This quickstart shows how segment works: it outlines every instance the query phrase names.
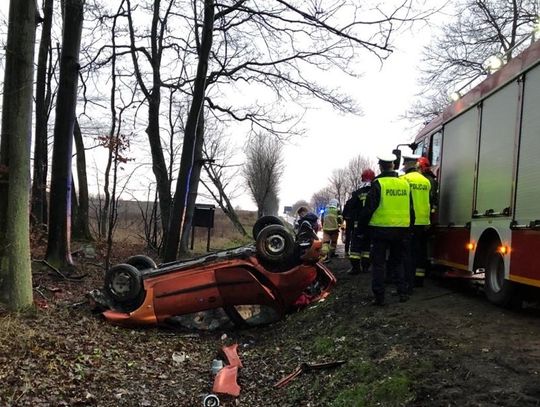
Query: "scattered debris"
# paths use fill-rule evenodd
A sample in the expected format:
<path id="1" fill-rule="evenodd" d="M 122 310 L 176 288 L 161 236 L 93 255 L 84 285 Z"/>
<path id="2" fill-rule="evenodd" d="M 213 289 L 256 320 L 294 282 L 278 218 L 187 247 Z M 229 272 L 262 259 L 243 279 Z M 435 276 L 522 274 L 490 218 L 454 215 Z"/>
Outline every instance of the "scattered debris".
<path id="1" fill-rule="evenodd" d="M 312 364 L 308 363 L 303 363 L 295 369 L 292 373 L 278 381 L 273 387 L 280 388 L 284 387 L 287 385 L 295 378 L 301 374 L 305 372 L 316 370 L 320 370 L 333 368 L 341 365 L 347 362 L 340 360 L 342 361 L 337 361 L 321 363 L 316 363 Z"/>
<path id="2" fill-rule="evenodd" d="M 226 394 L 237 398 L 240 394 L 240 387 L 237 382 L 238 368 L 239 367 L 235 366 L 227 365 L 220 370 L 217 374 L 214 383 L 213 388 L 213 392 L 221 394 Z"/>
<path id="3" fill-rule="evenodd" d="M 224 365 L 223 361 L 219 359 L 214 359 L 212 362 L 211 370 L 213 375 L 215 376 L 222 368 L 223 370 Z"/>
<path id="4" fill-rule="evenodd" d="M 172 355 L 172 359 L 174 363 L 179 364 L 185 362 L 190 357 L 184 352 L 174 352 Z"/>
<path id="5" fill-rule="evenodd" d="M 220 401 L 217 395 L 213 394 L 209 394 L 205 396 L 203 400 L 203 406 L 206 407 L 219 407 L 220 403 Z"/>
<path id="6" fill-rule="evenodd" d="M 243 366 L 241 361 L 237 353 L 238 344 L 234 344 L 229 346 L 225 346 L 222 348 L 222 352 L 227 360 L 228 364 L 232 366 L 237 366 L 238 368 L 242 368 Z"/>
<path id="7" fill-rule="evenodd" d="M 214 373 L 214 363 L 215 361 L 217 373 L 214 382 L 213 389 L 213 393 L 226 394 L 234 397 L 238 397 L 240 393 L 240 387 L 237 382 L 238 370 L 243 367 L 242 363 L 237 353 L 238 344 L 234 344 L 232 345 L 222 347 L 221 351 L 227 360 L 228 364 L 227 366 L 222 366 L 218 370 L 218 362 L 223 362 L 220 360 L 214 360 L 212 364 L 212 370 Z"/>

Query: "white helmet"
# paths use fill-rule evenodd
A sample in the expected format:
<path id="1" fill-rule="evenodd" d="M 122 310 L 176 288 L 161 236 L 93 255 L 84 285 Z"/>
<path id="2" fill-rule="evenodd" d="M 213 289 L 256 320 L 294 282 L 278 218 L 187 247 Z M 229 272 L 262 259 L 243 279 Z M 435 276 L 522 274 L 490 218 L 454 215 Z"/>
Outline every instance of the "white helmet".
<path id="1" fill-rule="evenodd" d="M 328 206 L 331 207 L 337 208 L 338 204 L 338 200 L 334 198 L 330 200 Z"/>

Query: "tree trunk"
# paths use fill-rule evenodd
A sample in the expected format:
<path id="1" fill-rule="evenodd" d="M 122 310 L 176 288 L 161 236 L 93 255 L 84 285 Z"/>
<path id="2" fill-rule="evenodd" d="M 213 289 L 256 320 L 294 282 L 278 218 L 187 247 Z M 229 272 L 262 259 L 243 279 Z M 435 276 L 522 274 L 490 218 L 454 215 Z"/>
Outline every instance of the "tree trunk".
<path id="1" fill-rule="evenodd" d="M 162 147 L 161 143 L 159 118 L 160 100 L 160 93 L 158 89 L 154 89 L 150 99 L 148 100 L 149 106 L 147 133 L 151 150 L 152 160 L 152 167 L 156 180 L 156 185 L 159 197 L 161 224 L 165 239 L 165 235 L 169 224 L 171 207 L 171 187 Z"/>
<path id="2" fill-rule="evenodd" d="M 187 198 L 187 203 L 186 214 L 183 226 L 179 250 L 180 254 L 184 254 L 188 253 L 189 242 L 192 228 L 195 205 L 198 191 L 198 187 L 200 179 L 200 175 L 203 163 L 202 156 L 203 156 L 204 134 L 204 108 L 201 108 L 201 112 L 199 118 L 199 122 L 197 128 L 197 136 L 194 151 L 194 162 L 190 179 L 189 190 L 189 194 Z"/>
<path id="3" fill-rule="evenodd" d="M 51 46 L 51 32 L 53 8 L 54 0 L 45 0 L 43 9 L 44 13 L 38 58 L 36 82 L 35 109 L 35 135 L 32 190 L 32 220 L 35 225 L 41 226 L 47 223 L 46 187 L 48 166 L 48 133 L 47 129 L 48 119 L 47 85 L 47 74 L 49 50 Z"/>
<path id="4" fill-rule="evenodd" d="M 46 259 L 53 265 L 60 268 L 68 267 L 73 264 L 70 252 L 71 210 L 70 206 L 71 194 L 71 178 L 72 150 L 77 94 L 78 73 L 79 67 L 78 61 L 83 20 L 83 10 L 84 0 L 65 0 L 65 6 L 62 50 L 60 64 L 60 72 L 55 120 L 50 201 L 55 204 L 50 206 L 48 241 Z"/>
<path id="5" fill-rule="evenodd" d="M 78 121 L 76 119 L 74 130 L 74 138 L 76 149 L 76 163 L 78 182 L 78 212 L 75 218 L 76 229 L 76 238 L 89 241 L 93 239 L 90 231 L 89 222 L 89 200 L 88 187 L 87 172 L 85 150 L 82 134 Z"/>
<path id="6" fill-rule="evenodd" d="M 1 163 L 9 166 L 9 182 L 6 195 L 5 183 L 1 194 L 3 203 L 2 214 L 5 218 L 0 230 L 2 237 L 1 245 L 7 254 L 7 275 L 1 277 L 2 298 L 7 298 L 9 307 L 14 310 L 21 310 L 32 305 L 32 283 L 29 230 L 30 147 L 31 143 L 34 47 L 37 11 L 35 0 L 10 2 L 8 35 L 6 51 L 6 58 L 3 103 L 1 145 Z"/>
<path id="7" fill-rule="evenodd" d="M 119 160 L 118 162 L 119 152 L 119 144 L 117 141 L 114 145 L 113 180 L 112 185 L 111 198 L 109 208 L 109 213 L 107 236 L 107 248 L 105 262 L 105 266 L 107 270 L 110 266 L 110 262 L 113 245 L 113 237 L 114 231 L 118 216 L 117 199 L 118 168 Z M 119 138 L 120 134 L 116 134 L 116 138 Z M 118 133 L 120 130 L 118 128 Z"/>
<path id="8" fill-rule="evenodd" d="M 104 195 L 104 200 L 102 208 L 100 212 L 101 216 L 98 220 L 99 223 L 98 228 L 99 234 L 99 238 L 102 239 L 106 238 L 107 234 L 107 229 L 111 199 L 110 198 L 110 192 L 109 188 L 110 184 L 110 173 L 112 165 L 113 159 L 113 139 L 115 130 L 116 116 L 112 120 L 112 127 L 107 140 L 106 145 L 108 149 L 107 163 L 104 174 L 104 185 L 103 189 Z"/>
<path id="9" fill-rule="evenodd" d="M 193 167 L 198 123 L 204 101 L 209 57 L 212 45 L 214 14 L 214 0 L 205 0 L 204 22 L 201 37 L 202 39 L 199 52 L 197 71 L 194 84 L 193 93 L 193 98 L 186 123 L 180 166 L 173 203 L 173 207 L 165 240 L 164 261 L 174 261 L 177 256 L 179 242 L 185 220 L 185 213 L 191 182 L 191 178 Z"/>
<path id="10" fill-rule="evenodd" d="M 159 30 L 159 24 L 167 24 L 160 17 L 160 10 L 161 0 L 153 0 L 153 10 L 151 30 L 150 34 L 152 77 L 152 89 L 148 90 L 141 72 L 136 52 L 137 48 L 135 31 L 133 25 L 131 1 L 127 0 L 127 13 L 132 59 L 135 70 L 135 77 L 148 102 L 148 125 L 146 129 L 150 146 L 152 161 L 152 167 L 156 180 L 156 187 L 159 198 L 161 225 L 164 239 L 166 239 L 166 233 L 169 223 L 171 207 L 171 187 L 170 180 L 163 152 L 160 135 L 160 120 L 161 86 L 160 70 L 161 66 L 161 58 L 164 30 Z"/>

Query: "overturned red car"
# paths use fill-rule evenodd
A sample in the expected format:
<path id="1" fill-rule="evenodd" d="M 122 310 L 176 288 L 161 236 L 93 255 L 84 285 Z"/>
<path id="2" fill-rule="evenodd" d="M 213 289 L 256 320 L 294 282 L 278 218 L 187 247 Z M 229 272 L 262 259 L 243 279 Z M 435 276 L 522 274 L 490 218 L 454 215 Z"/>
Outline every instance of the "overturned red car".
<path id="1" fill-rule="evenodd" d="M 113 266 L 106 273 L 103 291 L 93 290 L 92 296 L 105 310 L 103 314 L 107 320 L 120 325 L 151 325 L 167 323 L 172 317 L 221 308 L 235 325 L 249 325 L 249 319 L 241 307 L 250 306 L 260 306 L 271 310 L 279 320 L 287 312 L 306 304 L 326 297 L 336 282 L 334 275 L 319 261 L 321 244 L 308 222 L 304 222 L 296 233 L 291 233 L 278 217 L 266 216 L 259 219 L 253 227 L 255 244 L 217 252 L 195 258 L 157 265 L 148 256 L 133 256 L 124 263 Z"/>

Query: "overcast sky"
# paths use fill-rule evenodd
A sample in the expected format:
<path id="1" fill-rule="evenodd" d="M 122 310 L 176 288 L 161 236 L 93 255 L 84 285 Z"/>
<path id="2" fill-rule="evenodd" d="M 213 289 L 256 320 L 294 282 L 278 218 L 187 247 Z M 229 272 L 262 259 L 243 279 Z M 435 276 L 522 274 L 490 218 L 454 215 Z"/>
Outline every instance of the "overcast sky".
<path id="1" fill-rule="evenodd" d="M 418 71 L 422 49 L 429 41 L 433 33 L 428 25 L 419 25 L 417 30 L 403 32 L 395 42 L 395 50 L 381 68 L 375 60 L 365 64 L 368 68 L 361 79 L 348 79 L 344 84 L 360 104 L 364 113 L 361 117 L 349 115 L 341 115 L 328 108 L 310 112 L 306 117 L 307 135 L 295 145 L 285 147 L 286 169 L 281 185 L 281 207 L 292 204 L 301 199 L 310 200 L 312 194 L 328 184 L 328 178 L 334 169 L 344 167 L 350 159 L 361 153 L 374 159 L 379 153 L 389 153 L 399 143 L 409 142 L 418 130 L 408 121 L 400 118 L 407 111 L 414 96 L 420 90 L 417 85 Z M 434 21 L 441 17 L 435 16 Z"/>
<path id="2" fill-rule="evenodd" d="M 313 193 L 326 186 L 333 170 L 345 166 L 349 160 L 360 153 L 373 158 L 379 153 L 389 153 L 398 143 L 409 142 L 419 128 L 412 128 L 412 124 L 400 118 L 407 110 L 413 97 L 420 90 L 417 86 L 418 70 L 422 48 L 428 43 L 433 32 L 427 24 L 417 24 L 412 31 L 401 32 L 393 41 L 394 53 L 381 65 L 376 58 L 367 53 L 360 59 L 362 66 L 357 70 L 364 73 L 360 79 L 328 74 L 333 83 L 337 82 L 354 97 L 363 110 L 363 116 L 345 115 L 337 113 L 330 107 L 320 107 L 306 113 L 302 127 L 306 130 L 303 138 L 297 138 L 284 148 L 286 168 L 281 184 L 280 199 L 280 209 L 302 199 L 309 201 Z M 247 192 L 235 199 L 234 204 L 245 209 L 256 209 L 253 204 Z M 0 0 L 0 11 L 7 16 L 9 1 Z M 432 22 L 435 26 L 441 22 L 441 16 L 437 15 L 432 18 Z M 434 7 L 445 0 L 433 0 L 428 2 L 430 7 Z M 87 163 L 95 162 L 94 157 L 88 157 Z"/>

